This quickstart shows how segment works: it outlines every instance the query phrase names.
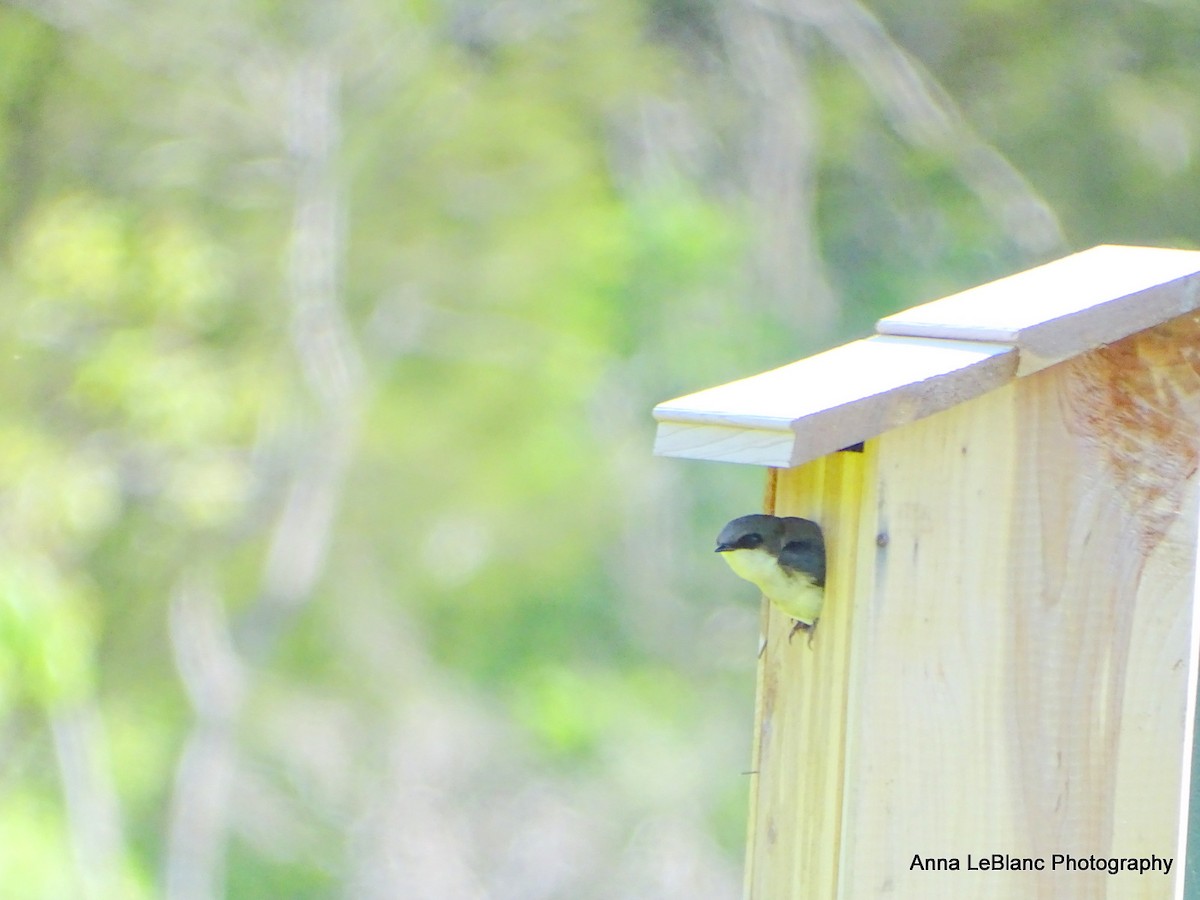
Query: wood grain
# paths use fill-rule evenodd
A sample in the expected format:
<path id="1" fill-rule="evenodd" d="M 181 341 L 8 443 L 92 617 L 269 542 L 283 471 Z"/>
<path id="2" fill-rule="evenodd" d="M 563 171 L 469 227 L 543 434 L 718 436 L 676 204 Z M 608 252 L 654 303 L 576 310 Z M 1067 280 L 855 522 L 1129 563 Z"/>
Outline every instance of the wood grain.
<path id="1" fill-rule="evenodd" d="M 793 467 L 982 394 L 1012 380 L 1017 363 L 1013 348 L 978 343 L 875 336 L 845 345 L 777 369 L 663 403 L 653 410 L 658 423 L 655 454 L 784 467 Z"/>
<path id="2" fill-rule="evenodd" d="M 1200 308 L 1200 252 L 1159 248 L 1102 245 L 984 285 L 883 318 L 877 324 L 877 333 L 1007 343 L 1020 350 L 1018 375 L 1025 375 Z"/>
<path id="3" fill-rule="evenodd" d="M 978 397 L 1007 383 L 1200 309 L 1200 252 L 1106 244 L 879 320 L 876 337 L 855 341 L 786 366 L 659 404 L 653 411 L 658 424 L 654 453 L 660 455 L 781 467 L 795 466 Z"/>
<path id="4" fill-rule="evenodd" d="M 849 660 L 849 624 L 854 593 L 856 549 L 859 539 L 860 490 L 871 459 L 869 447 L 865 453 L 843 452 L 779 473 L 773 502 L 776 515 L 799 515 L 822 523 L 829 560 L 824 609 L 811 647 L 803 632 L 790 637 L 792 621 L 764 601 L 764 649 L 759 666 L 754 754 L 745 895 L 760 898 L 835 897 L 839 876 L 840 819 Z"/>
<path id="5" fill-rule="evenodd" d="M 1175 857 L 1178 836 L 1189 681 L 1197 676 L 1191 643 L 1200 489 L 1200 320 L 1189 314 L 1021 379 L 945 411 L 885 432 L 861 454 L 841 453 L 777 475 L 776 510 L 819 519 L 829 535 L 831 562 L 826 609 L 813 649 L 783 636 L 786 624 L 769 615 L 759 679 L 758 726 L 747 887 L 750 898 L 1169 898 L 1184 862 L 1176 858 L 1171 876 L 1056 872 L 924 872 L 910 868 L 913 856 L 959 858 L 997 853 L 1050 860 L 1051 854 Z"/>

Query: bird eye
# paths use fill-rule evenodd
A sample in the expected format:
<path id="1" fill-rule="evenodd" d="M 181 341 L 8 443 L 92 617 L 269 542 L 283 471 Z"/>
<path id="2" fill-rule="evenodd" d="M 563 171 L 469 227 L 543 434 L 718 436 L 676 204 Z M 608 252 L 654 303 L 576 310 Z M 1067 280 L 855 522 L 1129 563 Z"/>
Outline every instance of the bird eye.
<path id="1" fill-rule="evenodd" d="M 763 538 L 760 534 L 752 533 L 751 534 L 745 535 L 739 543 L 741 544 L 743 548 L 750 549 L 760 546 L 763 542 Z"/>

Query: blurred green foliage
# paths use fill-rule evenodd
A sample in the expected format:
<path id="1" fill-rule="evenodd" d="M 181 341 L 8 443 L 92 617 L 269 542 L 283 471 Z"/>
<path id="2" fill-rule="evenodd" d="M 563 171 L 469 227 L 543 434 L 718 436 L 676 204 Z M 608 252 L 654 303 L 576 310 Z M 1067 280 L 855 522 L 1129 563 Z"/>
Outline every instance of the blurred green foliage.
<path id="1" fill-rule="evenodd" d="M 877 316 L 1100 242 L 1195 245 L 1200 15 L 1188 4 L 973 2 L 832 4 L 858 24 L 833 34 L 794 6 L 633 0 L 572 3 L 303 2 L 139 7 L 0 4 L 0 376 L 0 743 L 0 882 L 29 897 L 493 896 L 497 897 L 730 896 L 737 886 L 753 693 L 755 606 L 706 554 L 715 525 L 760 502 L 761 472 L 650 459 L 652 403 L 803 356 L 866 331 Z"/>

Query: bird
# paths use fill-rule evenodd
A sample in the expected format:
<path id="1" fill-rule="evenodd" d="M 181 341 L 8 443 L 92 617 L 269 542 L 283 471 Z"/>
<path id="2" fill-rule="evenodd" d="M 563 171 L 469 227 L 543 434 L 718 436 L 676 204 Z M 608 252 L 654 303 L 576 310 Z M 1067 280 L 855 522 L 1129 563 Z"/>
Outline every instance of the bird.
<path id="1" fill-rule="evenodd" d="M 823 604 L 826 567 L 826 554 L 823 534 L 819 524 L 803 518 L 753 514 L 735 518 L 724 526 L 717 538 L 715 552 L 720 553 L 735 574 L 756 585 L 781 612 L 796 621 L 788 639 L 798 630 L 808 631 L 810 645 Z"/>

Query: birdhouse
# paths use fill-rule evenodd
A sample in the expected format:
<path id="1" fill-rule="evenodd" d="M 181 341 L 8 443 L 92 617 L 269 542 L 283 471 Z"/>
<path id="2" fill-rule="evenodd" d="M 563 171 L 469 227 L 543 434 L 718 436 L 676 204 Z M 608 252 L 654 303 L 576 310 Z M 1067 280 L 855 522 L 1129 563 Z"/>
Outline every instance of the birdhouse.
<path id="1" fill-rule="evenodd" d="M 1163 898 L 1200 891 L 1184 862 L 1200 849 L 1187 835 L 1197 672 L 1196 586 L 1200 455 L 1200 251 L 1102 246 L 882 319 L 875 335 L 761 374 L 663 403 L 654 410 L 659 455 L 763 466 L 768 478 L 767 512 L 815 519 L 824 530 L 828 556 L 824 605 L 814 641 L 788 639 L 792 623 L 771 607 L 764 611 L 751 777 L 746 896 L 752 900 L 803 898 Z M 748 589 L 730 575 L 729 591 Z"/>

